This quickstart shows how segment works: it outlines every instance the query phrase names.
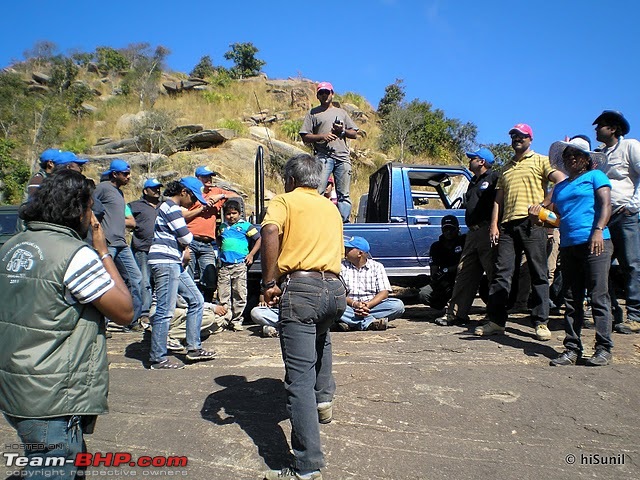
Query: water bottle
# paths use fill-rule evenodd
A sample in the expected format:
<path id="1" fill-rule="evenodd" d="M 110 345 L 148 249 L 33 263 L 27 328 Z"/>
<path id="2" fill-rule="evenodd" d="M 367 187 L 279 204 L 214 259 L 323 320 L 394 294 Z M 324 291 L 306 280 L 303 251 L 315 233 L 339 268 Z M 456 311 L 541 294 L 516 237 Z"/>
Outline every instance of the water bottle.
<path id="1" fill-rule="evenodd" d="M 545 208 L 541 208 L 538 214 L 539 220 L 548 224 L 554 227 L 558 227 L 560 223 L 560 219 L 554 212 L 550 210 Z"/>

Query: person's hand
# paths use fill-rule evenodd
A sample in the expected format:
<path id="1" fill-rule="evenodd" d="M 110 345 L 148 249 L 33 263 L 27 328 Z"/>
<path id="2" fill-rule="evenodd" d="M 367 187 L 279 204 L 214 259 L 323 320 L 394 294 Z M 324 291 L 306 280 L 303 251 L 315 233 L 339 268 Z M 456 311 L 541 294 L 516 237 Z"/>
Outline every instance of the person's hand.
<path id="1" fill-rule="evenodd" d="M 254 255 L 250 253 L 245 257 L 244 262 L 247 266 L 249 266 L 253 263 L 254 257 Z"/>
<path id="2" fill-rule="evenodd" d="M 92 211 L 90 223 L 92 232 L 92 243 L 99 256 L 101 257 L 107 253 L 108 253 L 108 248 L 104 231 L 101 227 L 100 223 Z"/>
<path id="3" fill-rule="evenodd" d="M 357 316 L 367 316 L 370 312 L 370 310 L 367 303 L 359 301 L 355 301 L 352 303 L 352 307 Z"/>
<path id="4" fill-rule="evenodd" d="M 277 284 L 274 286 L 265 290 L 263 293 L 264 299 L 267 305 L 267 306 L 274 307 L 278 305 L 282 291 Z"/>
<path id="5" fill-rule="evenodd" d="M 499 229 L 496 225 L 491 225 L 489 230 L 490 242 L 492 247 L 494 247 L 498 245 L 499 237 L 500 236 Z"/>
<path id="6" fill-rule="evenodd" d="M 539 213 L 543 207 L 539 204 L 535 204 L 533 205 L 529 205 L 528 210 L 529 215 L 530 219 L 534 224 L 538 225 L 542 225 L 543 223 L 539 218 Z"/>
<path id="7" fill-rule="evenodd" d="M 590 253 L 594 255 L 598 256 L 604 252 L 604 247 L 603 232 L 598 229 L 594 229 L 590 237 L 589 245 Z"/>
<path id="8" fill-rule="evenodd" d="M 191 252 L 189 248 L 187 248 L 183 251 L 182 260 L 182 265 L 185 269 L 189 264 L 191 259 Z"/>
<path id="9" fill-rule="evenodd" d="M 323 139 L 322 141 L 330 142 L 338 139 L 338 136 L 333 133 L 328 133 L 323 135 Z"/>
<path id="10" fill-rule="evenodd" d="M 228 311 L 226 307 L 222 305 L 216 304 L 218 305 L 215 305 L 213 310 L 215 314 L 219 316 L 223 316 L 226 315 L 227 311 Z"/>

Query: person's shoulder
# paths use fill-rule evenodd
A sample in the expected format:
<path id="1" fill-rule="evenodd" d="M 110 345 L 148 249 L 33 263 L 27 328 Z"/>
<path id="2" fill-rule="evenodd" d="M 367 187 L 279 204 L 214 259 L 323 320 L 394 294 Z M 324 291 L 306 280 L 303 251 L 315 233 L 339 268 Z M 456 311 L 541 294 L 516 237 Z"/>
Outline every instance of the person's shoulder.
<path id="1" fill-rule="evenodd" d="M 318 106 L 311 108 L 308 113 L 311 115 L 315 115 L 320 114 L 326 111 L 321 105 L 318 105 Z"/>

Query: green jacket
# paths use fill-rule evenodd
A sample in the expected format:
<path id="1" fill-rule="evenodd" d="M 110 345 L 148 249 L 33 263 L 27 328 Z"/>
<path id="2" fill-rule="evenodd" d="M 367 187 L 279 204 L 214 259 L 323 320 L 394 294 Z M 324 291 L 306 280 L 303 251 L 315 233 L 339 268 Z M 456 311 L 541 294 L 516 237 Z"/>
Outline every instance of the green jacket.
<path id="1" fill-rule="evenodd" d="M 39 222 L 28 222 L 26 231 L 11 238 L 0 250 L 0 356 L 0 410 L 12 416 L 24 418 L 47 418 L 68 415 L 93 415 L 107 412 L 108 368 L 103 316 L 92 304 L 68 303 L 65 298 L 64 274 L 74 254 L 85 244 L 73 230 L 62 226 Z"/>

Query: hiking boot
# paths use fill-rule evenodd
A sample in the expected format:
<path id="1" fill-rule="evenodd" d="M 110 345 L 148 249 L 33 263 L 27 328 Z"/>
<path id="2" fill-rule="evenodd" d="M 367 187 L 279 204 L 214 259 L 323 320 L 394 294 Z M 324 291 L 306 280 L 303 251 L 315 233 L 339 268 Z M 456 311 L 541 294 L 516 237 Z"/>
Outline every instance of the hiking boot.
<path id="1" fill-rule="evenodd" d="M 185 348 L 180 341 L 170 337 L 168 337 L 167 340 L 167 350 L 173 351 L 176 352 L 185 350 Z"/>
<path id="2" fill-rule="evenodd" d="M 128 326 L 124 327 L 123 331 L 126 333 L 140 333 L 145 331 L 145 329 L 138 320 Z"/>
<path id="3" fill-rule="evenodd" d="M 333 402 L 322 402 L 317 405 L 318 416 L 320 424 L 329 424 L 332 420 L 332 408 Z"/>
<path id="4" fill-rule="evenodd" d="M 187 360 L 192 361 L 205 361 L 214 360 L 216 356 L 216 351 L 208 351 L 204 349 L 200 348 L 201 349 L 189 350 L 186 356 Z"/>
<path id="5" fill-rule="evenodd" d="M 388 327 L 388 320 L 386 317 L 382 317 L 384 318 L 377 319 L 372 322 L 367 328 L 367 330 L 372 330 L 379 331 L 386 330 Z"/>
<path id="6" fill-rule="evenodd" d="M 551 366 L 562 366 L 575 365 L 580 358 L 582 353 L 567 349 L 564 352 L 554 359 L 551 360 L 550 363 Z"/>
<path id="7" fill-rule="evenodd" d="M 264 480 L 322 480 L 322 473 L 318 470 L 305 475 L 303 475 L 291 468 L 285 468 L 281 470 L 272 470 L 265 472 L 264 476 Z"/>
<path id="8" fill-rule="evenodd" d="M 351 331 L 351 326 L 343 322 L 336 322 L 336 331 L 341 331 L 346 332 Z"/>
<path id="9" fill-rule="evenodd" d="M 602 348 L 599 349 L 597 349 L 594 355 L 586 361 L 586 366 L 606 366 L 611 362 L 612 358 L 612 353 Z"/>
<path id="10" fill-rule="evenodd" d="M 276 328 L 272 326 L 266 325 L 265 324 L 262 328 L 262 337 L 269 338 L 279 337 L 278 332 Z"/>
<path id="11" fill-rule="evenodd" d="M 245 329 L 244 328 L 241 321 L 236 321 L 238 322 L 230 322 L 229 327 L 230 330 L 235 331 L 242 331 Z"/>
<path id="12" fill-rule="evenodd" d="M 506 328 L 490 321 L 486 323 L 475 328 L 474 334 L 478 336 L 488 336 L 498 334 L 503 334 Z"/>
<path id="13" fill-rule="evenodd" d="M 551 339 L 551 333 L 548 328 L 546 324 L 540 324 L 535 327 L 535 330 L 536 338 L 541 341 L 547 341 Z"/>
<path id="14" fill-rule="evenodd" d="M 640 321 L 626 321 L 628 322 L 619 323 L 613 326 L 615 331 L 622 334 L 627 334 L 640 333 Z"/>
<path id="15" fill-rule="evenodd" d="M 459 318 L 455 317 L 450 317 L 445 315 L 440 317 L 436 318 L 434 322 L 436 325 L 443 326 L 460 326 L 464 325 L 465 321 Z"/>

